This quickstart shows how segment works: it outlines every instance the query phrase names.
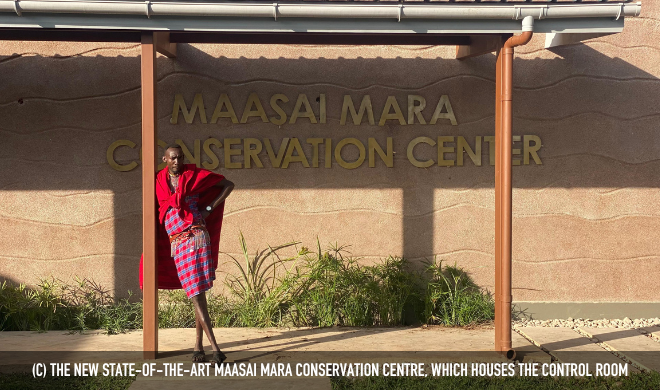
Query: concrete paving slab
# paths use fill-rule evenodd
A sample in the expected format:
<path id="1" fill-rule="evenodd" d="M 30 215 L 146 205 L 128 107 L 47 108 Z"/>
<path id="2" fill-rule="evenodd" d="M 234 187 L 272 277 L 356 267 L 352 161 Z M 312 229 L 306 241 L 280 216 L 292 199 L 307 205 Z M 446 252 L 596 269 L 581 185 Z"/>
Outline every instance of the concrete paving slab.
<path id="1" fill-rule="evenodd" d="M 551 355 L 550 355 L 534 345 L 522 336 L 514 331 L 512 334 L 512 347 L 516 352 L 516 356 L 515 360 L 525 363 L 551 363 Z"/>
<path id="2" fill-rule="evenodd" d="M 660 327 L 654 326 L 653 326 L 649 328 L 649 330 L 653 336 L 654 338 L 655 336 L 656 340 L 660 340 Z"/>
<path id="3" fill-rule="evenodd" d="M 596 371 L 596 363 L 613 364 L 625 363 L 624 361 L 570 328 L 532 327 L 521 327 L 516 329 L 534 343 L 548 351 L 558 361 L 564 363 L 588 363 L 591 371 Z M 639 371 L 632 367 L 628 367 L 630 372 Z"/>
<path id="4" fill-rule="evenodd" d="M 493 328 L 482 328 L 472 329 L 433 327 L 361 328 L 333 327 L 318 329 L 291 329 L 269 328 L 265 329 L 243 328 L 219 328 L 214 330 L 220 346 L 225 353 L 236 354 L 253 351 L 300 351 L 313 352 L 390 351 L 394 352 L 411 351 L 425 352 L 444 351 L 451 352 L 490 351 L 494 349 Z M 140 351 L 142 347 L 142 331 L 133 331 L 117 335 L 105 335 L 100 332 L 92 332 L 85 334 L 72 334 L 62 331 L 52 331 L 43 333 L 31 332 L 0 332 L 0 351 Z M 159 348 L 163 353 L 192 351 L 195 335 L 195 329 L 160 329 L 159 334 Z M 517 340 L 522 345 L 530 345 L 523 340 Z"/>
<path id="5" fill-rule="evenodd" d="M 631 361 L 642 369 L 660 371 L 660 343 L 657 342 L 633 329 L 611 328 L 580 328 L 581 331 L 598 340 Z"/>
<path id="6" fill-rule="evenodd" d="M 652 326 L 648 327 L 638 328 L 637 330 L 644 334 L 648 335 L 650 337 L 654 340 L 660 342 L 660 327 L 656 326 Z"/>
<path id="7" fill-rule="evenodd" d="M 26 346 L 38 350 L 45 350 L 59 344 L 67 344 L 73 347 L 81 343 L 85 343 L 90 337 L 104 336 L 101 331 L 97 331 L 81 333 L 73 333 L 66 331 L 33 332 L 29 331 L 4 331 L 0 333 L 0 350 L 11 351 L 20 351 L 25 350 Z"/>
<path id="8" fill-rule="evenodd" d="M 423 362 L 496 362 L 506 360 L 494 351 L 494 329 L 490 327 L 480 327 L 473 329 L 434 327 L 358 328 L 332 327 L 319 329 L 251 328 L 219 328 L 214 330 L 221 349 L 228 355 L 228 362 L 250 361 L 255 362 L 373 362 L 377 363 L 414 361 Z M 90 332 L 83 334 L 54 331 L 42 333 L 30 332 L 0 332 L 0 370 L 12 365 L 30 365 L 38 359 L 45 362 L 132 362 L 141 364 L 142 330 L 107 336 L 101 332 Z M 160 329 L 159 334 L 159 362 L 190 362 L 195 336 L 195 329 Z M 519 335 L 513 334 L 513 345 L 522 361 L 542 361 L 548 356 Z M 210 348 L 207 344 L 206 351 L 210 354 Z"/>
<path id="9" fill-rule="evenodd" d="M 656 338 L 660 339 L 660 327 L 650 327 L 650 330 L 653 336 L 658 337 Z"/>
<path id="10" fill-rule="evenodd" d="M 220 346 L 227 355 L 230 361 L 301 361 L 327 361 L 330 355 L 333 362 L 353 362 L 368 361 L 372 362 L 409 361 L 412 353 L 419 355 L 420 361 L 473 361 L 476 357 L 481 361 L 501 361 L 502 357 L 493 352 L 494 346 L 493 328 L 470 329 L 433 327 L 407 327 L 405 328 L 335 328 L 313 329 L 239 329 L 235 328 L 219 329 L 216 333 Z M 169 330 L 163 330 L 161 350 L 170 350 L 174 354 L 177 348 L 186 348 L 188 356 L 193 354 L 190 347 L 194 342 L 194 329 L 186 330 Z M 532 346 L 525 340 L 519 340 L 520 346 Z M 442 350 L 442 354 L 434 353 Z"/>

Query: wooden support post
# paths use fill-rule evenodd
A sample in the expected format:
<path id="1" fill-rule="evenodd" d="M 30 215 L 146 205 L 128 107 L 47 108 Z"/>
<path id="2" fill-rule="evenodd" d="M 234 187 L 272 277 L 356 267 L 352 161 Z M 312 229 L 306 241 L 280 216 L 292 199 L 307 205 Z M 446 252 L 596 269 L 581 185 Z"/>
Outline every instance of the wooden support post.
<path id="1" fill-rule="evenodd" d="M 157 52 L 162 54 L 170 58 L 176 58 L 177 47 L 176 43 L 170 43 L 170 32 L 154 32 L 154 42 Z"/>
<path id="2" fill-rule="evenodd" d="M 470 45 L 456 45 L 456 59 L 461 60 L 486 54 L 498 51 L 502 44 L 502 37 L 499 35 L 474 35 L 470 37 Z"/>
<path id="3" fill-rule="evenodd" d="M 142 202 L 143 218 L 142 222 L 143 232 L 143 351 L 144 359 L 155 359 L 158 351 L 158 303 L 157 256 L 156 203 L 155 184 L 157 139 L 156 134 L 156 51 L 153 33 L 142 33 L 141 44 L 141 89 L 142 111 Z"/>

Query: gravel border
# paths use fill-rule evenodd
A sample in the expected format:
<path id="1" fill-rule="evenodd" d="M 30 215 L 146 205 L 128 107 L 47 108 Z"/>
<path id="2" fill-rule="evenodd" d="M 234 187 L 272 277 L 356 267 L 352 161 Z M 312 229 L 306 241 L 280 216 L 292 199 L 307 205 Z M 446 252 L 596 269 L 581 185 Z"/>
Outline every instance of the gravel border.
<path id="1" fill-rule="evenodd" d="M 589 328 L 618 328 L 633 329 L 651 327 L 655 326 L 659 327 L 657 331 L 660 333 L 660 318 L 636 319 L 631 319 L 627 317 L 620 319 L 586 319 L 580 318 L 574 319 L 570 317 L 568 319 L 536 320 L 521 319 L 513 322 L 513 327 L 559 327 L 578 328 L 582 327 Z M 645 330 L 639 330 L 644 334 Z"/>

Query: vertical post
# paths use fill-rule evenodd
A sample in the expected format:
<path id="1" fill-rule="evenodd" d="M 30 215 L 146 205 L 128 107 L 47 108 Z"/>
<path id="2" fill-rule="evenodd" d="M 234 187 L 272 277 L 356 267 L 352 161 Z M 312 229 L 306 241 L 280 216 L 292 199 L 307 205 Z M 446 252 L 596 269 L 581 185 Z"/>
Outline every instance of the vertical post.
<path id="1" fill-rule="evenodd" d="M 155 359 L 158 351 L 158 299 L 156 223 L 156 203 L 155 184 L 156 162 L 156 53 L 153 33 L 142 33 L 141 46 L 141 92 L 142 114 L 142 202 L 143 218 L 142 222 L 143 232 L 143 351 L 144 359 Z"/>
<path id="2" fill-rule="evenodd" d="M 501 296 L 502 292 L 501 285 L 501 217 L 502 209 L 500 204 L 501 200 L 501 170 L 502 164 L 500 159 L 502 154 L 500 148 L 501 142 L 501 129 L 502 107 L 501 103 L 502 95 L 502 52 L 501 44 L 496 53 L 496 81 L 495 92 L 496 96 L 495 115 L 495 283 L 494 287 L 495 291 L 495 351 L 501 351 L 500 343 L 502 330 L 501 315 Z"/>

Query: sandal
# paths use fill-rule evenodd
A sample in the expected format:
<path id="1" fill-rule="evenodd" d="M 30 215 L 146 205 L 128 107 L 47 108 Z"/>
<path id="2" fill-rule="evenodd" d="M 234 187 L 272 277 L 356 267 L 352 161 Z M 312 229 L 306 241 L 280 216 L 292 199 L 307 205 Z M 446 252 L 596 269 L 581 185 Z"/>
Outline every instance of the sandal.
<path id="1" fill-rule="evenodd" d="M 206 356 L 203 350 L 199 351 L 194 351 L 193 355 L 192 356 L 192 362 L 206 362 Z"/>
<path id="2" fill-rule="evenodd" d="M 214 365 L 219 365 L 223 363 L 226 359 L 227 358 L 225 354 L 221 351 L 215 351 L 213 352 L 213 356 L 210 361 L 211 362 L 216 364 Z"/>

